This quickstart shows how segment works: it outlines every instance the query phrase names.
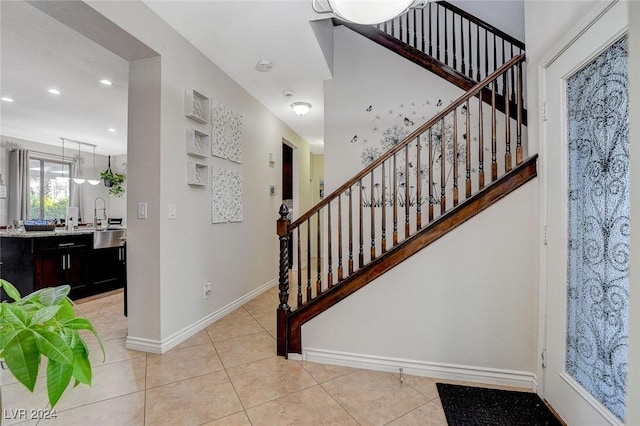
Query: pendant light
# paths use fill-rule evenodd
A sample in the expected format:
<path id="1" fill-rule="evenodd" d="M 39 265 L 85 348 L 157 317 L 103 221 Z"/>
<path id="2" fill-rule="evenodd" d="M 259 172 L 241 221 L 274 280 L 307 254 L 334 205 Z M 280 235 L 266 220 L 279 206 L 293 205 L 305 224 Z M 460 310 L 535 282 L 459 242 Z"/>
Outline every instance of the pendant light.
<path id="1" fill-rule="evenodd" d="M 92 178 L 87 180 L 87 181 L 89 184 L 94 186 L 99 184 L 101 180 L 97 179 L 96 178 L 95 159 L 95 146 L 93 146 L 93 171 Z"/>
<path id="2" fill-rule="evenodd" d="M 82 166 L 81 149 L 79 141 L 78 143 L 78 177 L 74 177 L 73 180 L 76 184 L 81 184 L 85 182 L 85 180 L 82 176 Z"/>
<path id="3" fill-rule="evenodd" d="M 69 180 L 69 176 L 67 176 L 66 177 L 64 167 L 65 169 L 64 153 L 65 139 L 61 138 L 62 145 L 61 162 L 61 169 L 60 176 L 57 178 L 62 182 L 68 182 Z"/>

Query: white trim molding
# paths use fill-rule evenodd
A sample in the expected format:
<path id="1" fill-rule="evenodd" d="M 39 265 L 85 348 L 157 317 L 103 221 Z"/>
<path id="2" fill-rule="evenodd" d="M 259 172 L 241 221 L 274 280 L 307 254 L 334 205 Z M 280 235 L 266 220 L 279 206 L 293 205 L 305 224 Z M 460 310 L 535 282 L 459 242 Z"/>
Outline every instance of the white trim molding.
<path id="1" fill-rule="evenodd" d="M 141 351 L 156 354 L 161 354 L 165 353 L 171 349 L 204 329 L 235 310 L 278 284 L 278 279 L 274 278 L 256 289 L 190 325 L 177 332 L 165 339 L 161 340 L 146 339 L 133 336 L 127 336 L 125 346 L 127 349 Z M 274 311 L 278 307 L 274 306 Z"/>
<path id="2" fill-rule="evenodd" d="M 535 392 L 537 391 L 537 378 L 535 373 L 531 372 L 442 363 L 396 358 L 375 356 L 309 348 L 304 347 L 301 359 L 305 361 L 363 369 L 396 373 L 402 368 L 404 374 L 440 379 L 482 383 L 530 389 Z M 297 359 L 298 354 L 289 354 L 289 359 Z"/>

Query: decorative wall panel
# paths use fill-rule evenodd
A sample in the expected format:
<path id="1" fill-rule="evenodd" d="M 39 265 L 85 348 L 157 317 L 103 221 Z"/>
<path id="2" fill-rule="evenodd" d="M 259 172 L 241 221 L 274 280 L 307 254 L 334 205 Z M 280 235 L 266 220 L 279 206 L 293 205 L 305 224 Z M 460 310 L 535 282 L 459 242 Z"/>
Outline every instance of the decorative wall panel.
<path id="1" fill-rule="evenodd" d="M 243 187 L 242 175 L 238 172 L 228 170 L 221 168 L 213 168 L 211 182 L 212 190 L 211 219 L 212 223 L 239 222 L 243 222 L 243 203 L 242 199 Z"/>
<path id="2" fill-rule="evenodd" d="M 242 163 L 242 142 L 241 138 L 242 128 L 242 116 L 235 114 L 231 109 L 219 103 L 211 109 L 212 133 L 212 155 L 218 157 L 228 159 L 238 163 Z"/>
<path id="3" fill-rule="evenodd" d="M 629 140 L 627 42 L 626 38 L 620 40 L 567 80 L 569 161 L 568 226 L 568 269 L 567 344 L 566 371 L 599 401 L 622 421 L 625 417 L 628 329 L 629 256 Z"/>

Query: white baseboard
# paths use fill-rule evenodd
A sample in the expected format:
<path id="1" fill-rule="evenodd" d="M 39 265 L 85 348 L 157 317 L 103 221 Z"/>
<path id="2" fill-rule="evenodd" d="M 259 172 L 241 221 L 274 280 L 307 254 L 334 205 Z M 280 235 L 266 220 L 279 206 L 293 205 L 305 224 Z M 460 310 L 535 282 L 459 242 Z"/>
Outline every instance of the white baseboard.
<path id="1" fill-rule="evenodd" d="M 462 381 L 525 388 L 537 391 L 537 378 L 535 373 L 531 372 L 441 363 L 375 356 L 309 348 L 303 348 L 302 360 L 306 361 L 350 367 L 355 368 L 398 373 L 401 367 L 404 374 L 441 379 Z M 293 355 L 300 356 L 296 354 L 289 354 L 289 358 L 294 359 Z"/>
<path id="2" fill-rule="evenodd" d="M 278 278 L 275 278 L 238 299 L 177 332 L 162 341 L 132 336 L 127 336 L 125 347 L 128 349 L 158 354 L 163 354 L 204 329 L 238 308 L 265 292 L 269 289 L 278 284 Z M 275 312 L 276 306 L 273 307 Z"/>

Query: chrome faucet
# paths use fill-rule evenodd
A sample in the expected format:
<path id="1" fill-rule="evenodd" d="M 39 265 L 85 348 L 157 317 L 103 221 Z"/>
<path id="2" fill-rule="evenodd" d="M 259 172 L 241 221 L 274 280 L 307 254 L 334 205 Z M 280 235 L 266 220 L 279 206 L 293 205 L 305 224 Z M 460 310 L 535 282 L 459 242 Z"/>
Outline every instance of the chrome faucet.
<path id="1" fill-rule="evenodd" d="M 93 224 L 95 229 L 98 229 L 98 210 L 102 210 L 103 216 L 103 220 L 107 220 L 106 211 L 106 203 L 103 197 L 96 197 L 94 200 L 94 215 Z M 102 208 L 100 209 L 97 208 L 97 203 L 98 199 L 102 201 Z"/>

